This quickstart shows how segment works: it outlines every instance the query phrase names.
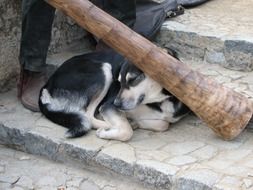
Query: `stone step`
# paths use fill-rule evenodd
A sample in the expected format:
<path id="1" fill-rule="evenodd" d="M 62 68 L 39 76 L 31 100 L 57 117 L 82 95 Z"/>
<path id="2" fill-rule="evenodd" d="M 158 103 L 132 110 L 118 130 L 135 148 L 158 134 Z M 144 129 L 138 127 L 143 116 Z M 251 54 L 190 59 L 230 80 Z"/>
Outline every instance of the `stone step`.
<path id="1" fill-rule="evenodd" d="M 187 59 L 203 60 L 212 63 L 219 64 L 227 68 L 244 71 L 253 71 L 253 19 L 252 15 L 253 9 L 253 0 L 244 0 L 240 1 L 234 0 L 213 0 L 195 8 L 185 10 L 185 14 L 169 20 L 164 23 L 160 32 L 156 40 L 161 46 L 175 49 L 181 56 Z"/>
<path id="2" fill-rule="evenodd" d="M 23 108 L 16 97 L 16 89 L 0 95 L 0 144 L 6 145 L 13 148 L 36 155 L 42 155 L 52 160 L 75 165 L 81 168 L 90 168 L 105 172 L 137 182 L 154 189 L 215 189 L 219 190 L 234 189 L 249 189 L 253 187 L 253 166 L 252 162 L 253 156 L 253 134 L 250 128 L 246 129 L 239 137 L 232 141 L 225 141 L 216 136 L 211 129 L 193 115 L 188 116 L 180 122 L 173 124 L 169 130 L 163 133 L 159 133 L 138 129 L 134 131 L 133 138 L 127 142 L 97 139 L 94 129 L 85 137 L 74 139 L 64 139 L 65 129 L 52 123 L 46 119 L 39 113 L 33 113 Z M 182 60 L 187 64 L 194 69 L 205 74 L 209 77 L 215 78 L 219 82 L 230 87 L 252 99 L 253 97 L 253 72 L 248 72 L 232 71 L 224 68 L 216 64 L 211 64 L 204 62 L 197 62 Z M 52 56 L 48 61 L 52 63 L 61 62 L 67 58 L 73 56 L 73 53 L 64 53 Z M 60 57 L 62 61 L 58 61 Z"/>
<path id="3" fill-rule="evenodd" d="M 134 182 L 126 178 L 113 175 L 109 175 L 99 171 L 92 169 L 85 169 L 76 167 L 72 165 L 52 161 L 39 156 L 32 155 L 8 148 L 0 145 L 0 189 L 3 190 L 33 190 L 31 189 L 38 190 L 145 190 L 150 189 Z M 131 183 L 131 186 L 128 185 Z"/>

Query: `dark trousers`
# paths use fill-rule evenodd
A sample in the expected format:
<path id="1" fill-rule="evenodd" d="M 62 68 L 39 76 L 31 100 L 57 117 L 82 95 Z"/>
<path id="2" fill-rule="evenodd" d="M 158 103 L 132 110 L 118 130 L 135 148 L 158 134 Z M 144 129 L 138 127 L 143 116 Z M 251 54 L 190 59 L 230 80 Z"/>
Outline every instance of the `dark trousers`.
<path id="1" fill-rule="evenodd" d="M 42 71 L 46 63 L 47 53 L 51 38 L 51 34 L 52 24 L 54 19 L 55 9 L 49 5 L 43 0 L 22 0 L 22 32 L 21 36 L 20 57 L 19 55 L 21 66 L 26 70 L 38 72 Z M 135 4 L 135 0 L 94 0 L 95 4 L 110 14 L 126 24 L 131 27 L 132 27 L 135 21 L 135 16 L 136 9 Z"/>

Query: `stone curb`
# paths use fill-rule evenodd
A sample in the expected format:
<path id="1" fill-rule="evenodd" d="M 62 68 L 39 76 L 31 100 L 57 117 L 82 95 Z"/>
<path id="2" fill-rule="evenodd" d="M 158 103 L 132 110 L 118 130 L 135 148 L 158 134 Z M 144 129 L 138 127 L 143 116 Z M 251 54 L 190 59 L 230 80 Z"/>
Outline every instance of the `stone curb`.
<path id="1" fill-rule="evenodd" d="M 65 163 L 64 162 L 78 164 L 81 168 L 89 167 L 93 167 L 110 172 L 118 173 L 118 174 L 132 178 L 134 180 L 144 183 L 144 185 L 151 185 L 159 189 L 169 189 L 173 188 L 178 189 L 211 189 L 212 184 L 206 184 L 192 179 L 187 175 L 176 178 L 177 168 L 168 168 L 166 164 L 162 165 L 157 169 L 157 163 L 152 161 L 142 162 L 129 162 L 125 160 L 114 157 L 103 152 L 102 148 L 96 149 L 86 149 L 72 143 L 65 142 L 65 141 L 58 138 L 54 139 L 44 134 L 39 133 L 25 127 L 21 129 L 12 125 L 7 125 L 2 122 L 0 124 L 0 143 L 21 151 L 36 155 L 44 156 L 52 160 Z M 151 165 L 156 165 L 155 168 Z"/>
<path id="2" fill-rule="evenodd" d="M 221 38 L 217 38 L 216 36 L 205 36 L 195 33 L 184 31 L 176 30 L 172 30 L 168 27 L 164 26 L 159 35 L 157 39 L 158 44 L 166 48 L 171 48 L 175 50 L 180 56 L 186 59 L 192 59 L 192 58 L 214 64 L 219 64 L 226 68 L 242 71 L 248 72 L 253 70 L 253 53 L 252 51 L 253 47 L 253 43 L 249 41 L 239 40 L 225 40 Z"/>
<path id="3" fill-rule="evenodd" d="M 195 59 L 208 62 L 209 63 L 219 64 L 226 68 L 243 71 L 253 71 L 253 46 L 252 29 L 252 19 L 241 19 L 244 18 L 248 18 L 252 11 L 250 7 L 250 2 L 244 3 L 237 1 L 225 0 L 221 3 L 218 1 L 211 1 L 202 5 L 202 6 L 191 9 L 186 9 L 184 14 L 174 18 L 170 19 L 164 23 L 160 32 L 156 40 L 162 47 L 172 48 L 177 51 L 180 56 L 186 59 Z M 235 16 L 234 11 L 239 14 Z"/>

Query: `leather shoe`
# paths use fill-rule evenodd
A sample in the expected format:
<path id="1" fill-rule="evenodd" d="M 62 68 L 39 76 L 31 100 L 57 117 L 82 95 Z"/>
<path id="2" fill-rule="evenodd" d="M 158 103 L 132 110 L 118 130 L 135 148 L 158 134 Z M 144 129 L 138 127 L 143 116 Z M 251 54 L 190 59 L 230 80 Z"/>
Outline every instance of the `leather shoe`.
<path id="1" fill-rule="evenodd" d="M 47 80 L 46 74 L 43 72 L 33 72 L 26 70 L 21 69 L 20 75 L 20 79 L 18 85 L 18 97 L 20 98 L 21 102 L 25 108 L 35 112 L 39 112 L 38 99 L 39 101 L 39 94 L 42 87 L 43 87 Z"/>

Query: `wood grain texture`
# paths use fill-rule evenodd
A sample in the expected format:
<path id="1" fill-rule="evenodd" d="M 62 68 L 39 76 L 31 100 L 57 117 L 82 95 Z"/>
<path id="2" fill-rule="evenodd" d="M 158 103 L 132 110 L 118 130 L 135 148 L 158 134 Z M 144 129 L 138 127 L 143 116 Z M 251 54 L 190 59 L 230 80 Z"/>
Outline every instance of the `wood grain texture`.
<path id="1" fill-rule="evenodd" d="M 163 86 L 188 106 L 217 134 L 227 140 L 235 138 L 245 127 L 252 116 L 253 110 L 253 103 L 249 99 L 234 91 L 225 87 L 197 72 L 190 69 L 189 67 L 167 54 L 160 48 L 155 45 L 100 9 L 87 0 L 45 0 L 50 4 L 56 8 L 61 10 L 71 17 L 81 26 L 102 40 L 107 44 L 126 57 L 138 67 Z"/>

